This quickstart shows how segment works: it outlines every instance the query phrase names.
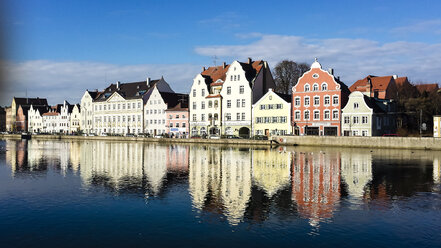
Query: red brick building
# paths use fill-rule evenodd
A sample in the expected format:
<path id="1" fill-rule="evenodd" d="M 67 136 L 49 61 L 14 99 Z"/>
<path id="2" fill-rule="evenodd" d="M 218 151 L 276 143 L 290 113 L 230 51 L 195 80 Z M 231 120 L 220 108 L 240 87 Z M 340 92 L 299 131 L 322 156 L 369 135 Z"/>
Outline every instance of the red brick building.
<path id="1" fill-rule="evenodd" d="M 310 70 L 304 73 L 293 88 L 292 99 L 292 122 L 295 129 L 295 133 L 299 135 L 326 135 L 341 136 L 341 110 L 347 102 L 350 92 L 346 85 L 333 75 L 332 68 L 330 72 L 323 70 L 317 59 L 311 66 Z"/>

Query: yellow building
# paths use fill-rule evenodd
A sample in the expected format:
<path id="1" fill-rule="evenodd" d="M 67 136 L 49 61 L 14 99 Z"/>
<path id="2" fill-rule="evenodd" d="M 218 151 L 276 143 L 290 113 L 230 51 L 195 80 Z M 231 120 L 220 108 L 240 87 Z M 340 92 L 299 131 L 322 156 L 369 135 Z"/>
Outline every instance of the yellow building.
<path id="1" fill-rule="evenodd" d="M 267 93 L 253 105 L 253 135 L 264 135 L 268 136 L 273 135 L 286 135 L 292 133 L 291 120 L 291 96 L 289 95 L 277 93 L 270 88 Z"/>
<path id="2" fill-rule="evenodd" d="M 433 117 L 434 119 L 434 137 L 441 137 L 441 116 L 435 116 Z"/>

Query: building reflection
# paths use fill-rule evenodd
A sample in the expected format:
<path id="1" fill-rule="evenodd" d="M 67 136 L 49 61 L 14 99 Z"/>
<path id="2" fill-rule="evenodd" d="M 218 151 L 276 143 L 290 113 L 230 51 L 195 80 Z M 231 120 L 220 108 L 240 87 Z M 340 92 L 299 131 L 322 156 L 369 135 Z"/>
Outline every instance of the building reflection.
<path id="1" fill-rule="evenodd" d="M 441 177 L 440 179 L 441 171 L 441 160 L 437 157 L 436 156 L 433 160 L 433 180 L 435 184 L 441 184 Z"/>
<path id="2" fill-rule="evenodd" d="M 366 190 L 365 188 L 372 179 L 372 154 L 368 151 L 360 151 L 356 152 L 350 151 L 341 151 L 341 174 L 342 178 L 346 185 L 349 196 L 352 197 L 352 200 L 360 200 L 365 198 L 365 194 Z"/>
<path id="3" fill-rule="evenodd" d="M 339 205 L 340 195 L 340 155 L 338 152 L 330 153 L 325 152 L 293 152 L 292 179 L 292 199 L 297 203 L 297 210 L 300 216 L 309 220 L 310 225 L 315 226 L 319 226 L 320 222 L 332 218 L 334 212 Z"/>

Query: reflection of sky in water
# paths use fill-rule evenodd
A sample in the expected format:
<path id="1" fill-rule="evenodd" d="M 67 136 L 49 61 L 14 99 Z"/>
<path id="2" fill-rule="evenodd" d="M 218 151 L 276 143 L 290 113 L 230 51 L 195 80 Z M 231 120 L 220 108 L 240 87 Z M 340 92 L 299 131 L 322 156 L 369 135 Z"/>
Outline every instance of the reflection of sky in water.
<path id="1" fill-rule="evenodd" d="M 296 223 L 304 229 L 308 229 L 307 234 L 312 236 L 323 235 L 321 229 L 331 225 L 345 214 L 351 215 L 355 211 L 384 211 L 395 208 L 403 199 L 408 206 L 409 199 L 421 198 L 420 192 L 435 192 L 439 198 L 440 176 L 440 154 L 431 152 L 418 151 L 414 153 L 407 151 L 398 151 L 303 148 L 267 149 L 169 145 L 160 145 L 131 142 L 108 142 L 98 141 L 78 142 L 44 141 L 32 140 L 27 142 L 9 141 L 2 143 L 3 151 L 13 182 L 26 182 L 30 180 L 48 180 L 57 174 L 66 180 L 81 178 L 81 190 L 85 192 L 109 192 L 117 197 L 131 196 L 143 198 L 149 208 L 158 201 L 167 202 L 164 208 L 176 209 L 176 213 L 191 206 L 193 218 L 199 222 L 212 224 L 226 221 L 229 226 L 239 228 L 244 224 L 263 223 L 270 225 L 276 223 Z M 174 205 L 173 201 L 190 199 L 190 204 Z"/>

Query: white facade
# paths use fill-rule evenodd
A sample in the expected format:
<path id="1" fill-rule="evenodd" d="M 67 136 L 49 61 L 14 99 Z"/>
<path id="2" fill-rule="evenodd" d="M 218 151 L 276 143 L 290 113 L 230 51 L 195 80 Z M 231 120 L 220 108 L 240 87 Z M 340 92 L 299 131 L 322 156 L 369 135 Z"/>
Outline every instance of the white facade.
<path id="1" fill-rule="evenodd" d="M 152 91 L 150 96 L 145 104 L 145 109 L 144 113 L 145 119 L 145 133 L 148 133 L 152 135 L 161 135 L 166 133 L 166 115 L 165 110 L 167 109 L 167 105 L 161 95 L 157 87 L 153 87 Z"/>
<path id="2" fill-rule="evenodd" d="M 93 99 L 90 92 L 86 90 L 81 100 L 81 113 L 80 129 L 81 129 L 83 133 L 87 133 L 88 134 L 93 132 L 93 109 L 92 105 Z"/>
<path id="3" fill-rule="evenodd" d="M 252 117 L 252 95 L 251 82 L 247 80 L 245 73 L 246 73 L 238 61 L 234 61 L 230 66 L 226 74 L 226 78 L 220 93 L 222 97 L 222 127 L 224 135 L 230 135 L 239 134 L 239 128 L 248 128 L 248 133 L 251 129 Z"/>
<path id="4" fill-rule="evenodd" d="M 42 115 L 43 123 L 43 130 L 44 132 L 53 133 L 69 133 L 70 131 L 70 116 L 71 114 L 69 109 L 69 105 L 65 100 L 63 104 L 60 108 L 58 113 L 56 110 L 52 110 Z"/>
<path id="5" fill-rule="evenodd" d="M 80 110 L 80 106 L 77 104 L 76 103 L 72 110 L 70 121 L 70 133 L 76 133 L 80 131 L 81 115 Z"/>
<path id="6" fill-rule="evenodd" d="M 99 134 L 108 133 L 125 135 L 123 134 L 132 133 L 137 134 L 142 133 L 143 127 L 143 102 L 142 98 L 126 99 L 117 92 L 113 92 L 105 101 L 94 101 L 92 110 L 94 118 L 93 119 L 93 129 L 95 133 Z M 85 111 L 83 108 L 81 112 Z"/>
<path id="7" fill-rule="evenodd" d="M 42 132 L 43 128 L 43 119 L 42 114 L 38 108 L 34 108 L 32 104 L 28 112 L 28 131 L 32 133 L 35 133 Z"/>

